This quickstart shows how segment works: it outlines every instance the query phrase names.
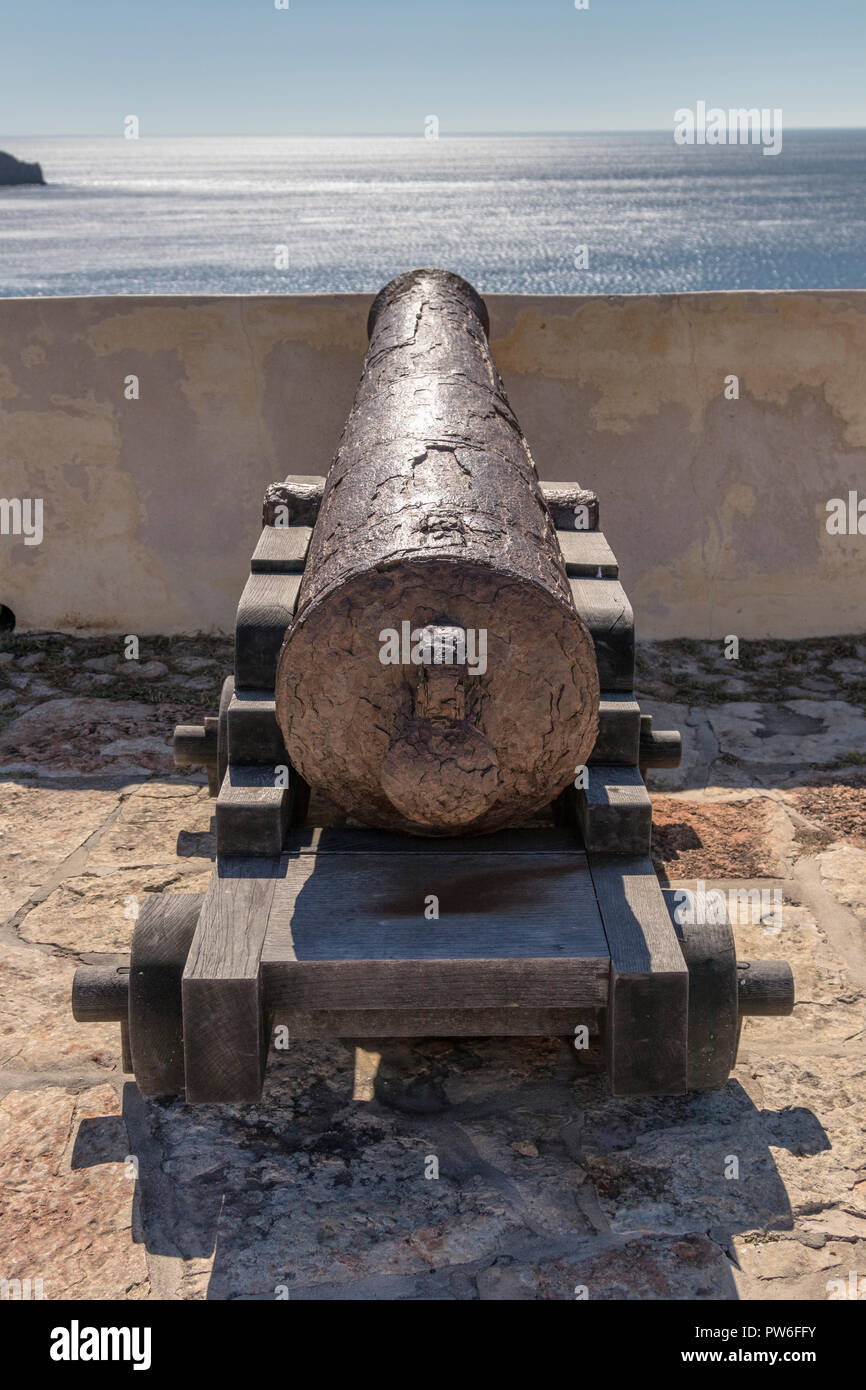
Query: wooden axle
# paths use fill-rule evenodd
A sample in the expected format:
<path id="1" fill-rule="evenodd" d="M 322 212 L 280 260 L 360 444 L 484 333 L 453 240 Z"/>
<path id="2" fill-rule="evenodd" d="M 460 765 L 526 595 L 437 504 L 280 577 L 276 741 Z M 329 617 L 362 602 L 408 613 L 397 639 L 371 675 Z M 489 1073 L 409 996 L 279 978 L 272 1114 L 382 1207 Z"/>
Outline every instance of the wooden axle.
<path id="1" fill-rule="evenodd" d="M 77 1022 L 124 1022 L 128 1017 L 129 991 L 129 956 L 120 965 L 88 965 L 79 967 L 74 974 L 71 1005 L 73 1016 Z"/>
<path id="2" fill-rule="evenodd" d="M 175 766 L 180 768 L 200 766 L 216 771 L 218 759 L 218 751 L 217 718 L 208 715 L 202 724 L 176 725 L 173 740 L 173 755 Z"/>
<path id="3" fill-rule="evenodd" d="M 173 756 L 175 764 L 178 768 L 204 767 L 207 773 L 209 791 L 212 796 L 217 796 L 228 766 L 228 713 L 234 691 L 234 677 L 228 677 L 223 684 L 217 715 L 207 715 L 201 724 L 179 725 L 175 727 L 173 739 Z"/>
<path id="4" fill-rule="evenodd" d="M 124 1021 L 128 1013 L 130 965 L 128 956 L 122 965 L 90 965 L 78 967 L 74 975 L 72 995 L 72 1016 L 80 1023 L 111 1023 Z M 750 961 L 737 961 L 738 983 L 738 1011 L 741 1016 L 786 1017 L 791 1015 L 795 1003 L 793 974 L 787 962 L 778 960 Z M 323 1030 L 326 1017 L 338 1021 L 341 1015 L 359 1020 L 363 1014 L 370 1014 L 365 1027 L 368 1036 L 392 1035 L 393 1011 L 331 1010 L 306 1010 L 304 1017 L 319 1018 Z M 492 1035 L 505 1031 L 528 1035 L 548 1033 L 548 1025 L 557 1013 L 563 1022 L 577 1016 L 574 1010 L 547 1010 L 534 1005 L 531 1011 L 543 1027 L 528 1027 L 524 1009 L 515 1014 L 515 1029 L 494 1027 Z M 428 1026 L 431 1020 L 455 1012 L 423 1008 L 400 1020 L 397 1035 L 422 1035 L 437 1036 L 437 1028 Z M 287 1006 L 285 986 L 279 985 L 271 1002 L 265 993 L 265 1006 L 272 1002 L 275 1021 L 291 1021 L 294 1012 Z M 478 1025 L 477 1036 L 484 1036 L 490 1020 L 473 1019 Z M 330 1026 L 326 1031 L 314 1031 L 308 1036 L 333 1036 L 337 1030 Z M 608 1000 L 596 1000 L 595 1008 L 603 1008 Z M 192 899 L 203 895 L 187 895 Z"/>
<path id="5" fill-rule="evenodd" d="M 791 1015 L 794 1004 L 794 982 L 790 966 L 786 961 L 773 960 L 769 961 L 739 961 L 737 965 L 738 975 L 738 1008 L 741 1016 L 767 1017 L 772 1016 L 785 1017 Z"/>
<path id="6" fill-rule="evenodd" d="M 638 759 L 641 770 L 648 768 L 674 769 L 679 767 L 682 759 L 682 738 L 679 731 L 666 731 L 652 730 L 652 715 L 641 715 Z"/>

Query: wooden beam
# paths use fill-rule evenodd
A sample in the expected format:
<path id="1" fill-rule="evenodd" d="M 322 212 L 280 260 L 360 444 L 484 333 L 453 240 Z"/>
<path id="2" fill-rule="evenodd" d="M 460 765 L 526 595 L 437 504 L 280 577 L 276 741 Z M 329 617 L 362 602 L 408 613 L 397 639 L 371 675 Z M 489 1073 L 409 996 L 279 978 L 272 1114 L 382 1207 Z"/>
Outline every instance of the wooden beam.
<path id="1" fill-rule="evenodd" d="M 303 571 L 312 531 L 309 526 L 265 526 L 251 558 L 251 573 L 299 573 Z"/>
<path id="2" fill-rule="evenodd" d="M 603 533 L 599 531 L 563 531 L 556 533 L 563 556 L 567 575 L 591 578 L 618 578 L 619 571 L 618 562 Z"/>
<path id="3" fill-rule="evenodd" d="M 516 1005 L 508 1008 L 454 1009 L 360 1009 L 303 1011 L 285 1007 L 276 1000 L 271 1023 L 287 1027 L 290 1043 L 304 1039 L 402 1037 L 456 1037 L 533 1036 L 554 1037 L 573 1036 L 577 1026 L 585 1026 L 591 1036 L 601 1033 L 600 1012 L 594 1009 L 531 1009 Z M 263 986 L 268 1006 L 275 992 L 268 975 L 269 967 L 266 962 L 263 966 Z"/>
<path id="4" fill-rule="evenodd" d="M 637 766 L 640 742 L 641 720 L 639 704 L 631 695 L 603 691 L 600 698 L 598 737 L 589 761 L 590 765 L 598 763 L 619 764 L 630 766 Z"/>
<path id="5" fill-rule="evenodd" d="M 293 788 L 290 768 L 288 785 L 276 786 L 274 767 L 229 764 L 216 803 L 216 842 L 218 856 L 246 855 L 253 856 L 279 856 L 292 811 Z"/>
<path id="6" fill-rule="evenodd" d="M 236 686 L 240 688 L 267 689 L 273 691 L 278 657 L 283 640 L 294 613 L 301 582 L 301 574 L 250 574 L 242 594 L 237 612 L 236 627 L 235 672 Z"/>
<path id="7" fill-rule="evenodd" d="M 236 689 L 228 710 L 227 722 L 229 762 L 234 764 L 267 766 L 272 768 L 289 763 L 281 731 L 276 719 L 275 702 L 272 690 Z"/>
<path id="8" fill-rule="evenodd" d="M 589 854 L 589 863 L 610 954 L 610 991 L 606 1025 L 606 1049 L 610 1086 L 614 1096 L 667 1095 L 684 1094 L 688 1088 L 688 1021 L 689 975 L 660 886 L 649 858 Z"/>
<path id="9" fill-rule="evenodd" d="M 573 829 L 542 826 L 494 832 L 483 837 L 412 837 L 388 831 L 348 826 L 322 827 L 308 826 L 291 830 L 286 841 L 286 853 L 320 855 L 331 853 L 423 855 L 465 854 L 476 858 L 481 848 L 488 853 L 572 854 L 576 851 Z"/>
<path id="10" fill-rule="evenodd" d="M 281 867 L 278 859 L 236 857 L 222 859 L 213 871 L 183 975 L 183 1035 L 187 1100 L 192 1103 L 240 1103 L 257 1101 L 261 1094 L 267 1045 L 262 1003 L 260 961 L 270 908 Z"/>
<path id="11" fill-rule="evenodd" d="M 637 767 L 592 763 L 588 769 L 588 787 L 576 791 L 576 813 L 583 837 L 584 846 L 588 852 L 648 855 L 651 847 L 652 809 L 650 798 Z"/>
<path id="12" fill-rule="evenodd" d="M 634 685 L 634 620 L 632 607 L 621 584 L 615 579 L 570 578 L 571 593 L 577 610 L 589 629 L 595 648 L 600 690 L 605 691 L 632 692 Z"/>

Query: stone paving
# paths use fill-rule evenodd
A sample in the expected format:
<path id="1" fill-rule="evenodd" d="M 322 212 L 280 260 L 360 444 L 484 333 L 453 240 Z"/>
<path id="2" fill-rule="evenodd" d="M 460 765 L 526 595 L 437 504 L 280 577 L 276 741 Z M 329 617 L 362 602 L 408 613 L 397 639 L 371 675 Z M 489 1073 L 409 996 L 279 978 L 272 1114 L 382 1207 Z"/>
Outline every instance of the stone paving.
<path id="1" fill-rule="evenodd" d="M 866 968 L 866 639 L 742 644 L 739 661 L 725 661 L 720 643 L 658 643 L 639 651 L 640 696 L 659 728 L 679 727 L 686 743 L 682 769 L 654 774 L 655 862 L 666 884 L 780 890 L 783 914 L 736 927 L 741 957 L 787 957 L 795 970 L 798 1003 L 792 1019 L 747 1019 L 737 1070 L 722 1092 L 682 1098 L 626 1101 L 607 1096 L 596 1051 L 579 1055 L 562 1039 L 428 1041 L 400 1044 L 308 1043 L 272 1057 L 262 1104 L 224 1109 L 143 1100 L 120 1069 L 118 1028 L 73 1023 L 67 1002 L 75 966 L 128 950 L 136 905 L 147 892 L 204 890 L 213 853 L 212 804 L 200 777 L 177 775 L 170 761 L 172 724 L 213 705 L 231 657 L 229 642 L 200 638 L 146 640 L 138 662 L 124 661 L 122 639 L 7 634 L 0 656 L 0 989 L 0 1279 L 42 1279 L 45 1298 L 573 1299 L 584 1290 L 590 1299 L 827 1299 L 866 1275 L 866 1064 L 863 1047 Z"/>

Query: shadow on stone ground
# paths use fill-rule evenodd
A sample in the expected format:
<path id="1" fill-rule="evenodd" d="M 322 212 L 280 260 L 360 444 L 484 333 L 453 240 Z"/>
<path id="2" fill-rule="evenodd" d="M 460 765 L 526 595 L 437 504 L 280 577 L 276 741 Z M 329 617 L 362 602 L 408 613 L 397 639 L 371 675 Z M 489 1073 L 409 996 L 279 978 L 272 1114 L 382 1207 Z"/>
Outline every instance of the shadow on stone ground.
<path id="1" fill-rule="evenodd" d="M 352 1099 L 359 1072 L 353 1045 L 307 1044 L 271 1067 L 262 1105 L 219 1110 L 143 1100 L 132 1084 L 123 1089 L 123 1128 L 111 1117 L 83 1121 L 78 1132 L 71 1167 L 124 1160 L 127 1134 L 139 1163 L 136 1203 L 143 1216 L 136 1236 L 153 1256 L 183 1261 L 190 1270 L 213 1259 L 206 1295 L 214 1299 L 332 1298 L 573 1298 L 581 1285 L 591 1298 L 735 1298 L 731 1261 L 735 1234 L 761 1229 L 770 1243 L 794 1228 L 792 1209 L 772 1153 L 780 1148 L 795 1158 L 827 1152 L 831 1141 L 809 1108 L 759 1109 L 735 1080 L 720 1093 L 676 1099 L 613 1102 L 598 1078 L 578 1064 L 568 1040 L 462 1040 L 394 1045 L 381 1055 L 370 1101 Z"/>

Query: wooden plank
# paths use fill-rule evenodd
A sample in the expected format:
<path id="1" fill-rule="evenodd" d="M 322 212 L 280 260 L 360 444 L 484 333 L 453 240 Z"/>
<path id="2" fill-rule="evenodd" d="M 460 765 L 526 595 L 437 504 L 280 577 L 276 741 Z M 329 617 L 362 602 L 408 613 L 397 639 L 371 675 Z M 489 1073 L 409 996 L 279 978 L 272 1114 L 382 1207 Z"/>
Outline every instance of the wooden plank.
<path id="1" fill-rule="evenodd" d="M 648 857 L 624 858 L 606 855 L 588 855 L 589 863 L 610 953 L 611 976 L 606 1025 L 606 1050 L 610 1085 L 614 1096 L 685 1094 L 688 1084 L 688 972 L 657 877 Z"/>
<path id="2" fill-rule="evenodd" d="M 540 481 L 540 488 L 557 530 L 570 531 L 599 530 L 599 504 L 597 494 L 574 483 Z"/>
<path id="3" fill-rule="evenodd" d="M 412 1011 L 425 1008 L 558 1008 L 603 1006 L 607 996 L 608 953 L 585 857 L 578 851 L 556 855 L 491 853 L 476 849 L 475 854 L 303 853 L 285 856 L 283 876 L 274 898 L 263 956 L 267 969 L 269 1007 L 277 999 L 302 1012 L 326 1009 L 374 1009 Z M 424 916 L 432 901 L 437 902 L 438 919 Z"/>
<path id="4" fill-rule="evenodd" d="M 293 791 L 291 780 L 287 786 L 276 786 L 274 772 L 271 767 L 229 765 L 216 802 L 216 843 L 218 856 L 246 855 L 255 856 L 280 856 L 291 815 Z"/>
<path id="5" fill-rule="evenodd" d="M 214 870 L 205 898 L 183 975 L 182 988 L 186 1097 L 192 1103 L 238 1103 L 258 1101 L 261 1093 L 267 1045 L 262 1004 L 260 960 L 270 907 L 281 868 L 279 859 L 241 858 L 222 859 Z"/>
<path id="6" fill-rule="evenodd" d="M 229 763 L 266 766 L 272 769 L 289 763 L 281 731 L 276 719 L 275 702 L 272 690 L 241 690 L 236 688 L 228 710 L 227 722 Z"/>
<path id="7" fill-rule="evenodd" d="M 308 961 L 351 960 L 432 960 L 593 957 L 606 955 L 603 932 L 585 854 L 575 850 L 553 856 L 518 853 L 505 856 L 478 849 L 471 855 L 447 853 L 410 855 L 333 853 L 316 856 L 287 854 L 273 905 L 265 957 Z M 436 899 L 438 918 L 428 918 L 424 913 L 431 895 Z"/>
<path id="8" fill-rule="evenodd" d="M 567 575 L 594 578 L 618 578 L 619 569 L 617 560 L 603 533 L 599 531 L 563 531 L 556 533 L 563 556 Z"/>
<path id="9" fill-rule="evenodd" d="M 576 609 L 587 625 L 594 641 L 598 668 L 599 685 L 602 690 L 632 692 L 634 685 L 634 621 L 632 608 L 621 584 L 615 579 L 570 578 L 570 586 Z"/>
<path id="10" fill-rule="evenodd" d="M 282 1001 L 285 994 L 278 969 L 272 981 L 268 963 L 263 963 L 262 974 L 266 1004 L 273 1025 L 284 1025 L 288 1030 L 290 1044 L 305 1039 L 403 1037 L 475 1037 L 512 1036 L 573 1037 L 576 1026 L 585 1026 L 591 1036 L 601 1033 L 600 1011 L 593 1009 L 529 1009 L 519 1005 L 498 1009 L 419 1009 L 409 1012 L 397 1008 L 378 1010 L 369 1009 L 324 1010 L 305 1012 L 286 1006 Z"/>
<path id="11" fill-rule="evenodd" d="M 588 787 L 576 791 L 576 811 L 586 851 L 599 853 L 649 854 L 652 828 L 652 805 L 638 767 L 603 764 L 591 764 L 588 770 Z"/>
<path id="12" fill-rule="evenodd" d="M 419 855 L 463 854 L 477 856 L 481 847 L 485 854 L 509 854 L 517 852 L 560 854 L 575 852 L 575 838 L 572 829 L 546 826 L 495 832 L 483 837 L 418 837 L 358 826 L 310 827 L 290 830 L 286 843 L 286 852 L 291 854 L 356 853 L 367 854 L 371 852 Z"/>
<path id="13" fill-rule="evenodd" d="M 302 577 L 297 574 L 251 574 L 243 591 L 237 611 L 236 628 L 235 670 L 236 686 L 240 688 L 267 689 L 273 692 L 277 659 L 287 629 L 295 609 Z"/>
<path id="14" fill-rule="evenodd" d="M 304 1012 L 324 1009 L 397 1011 L 408 1017 L 416 1011 L 432 1005 L 469 1009 L 514 1007 L 576 1009 L 604 1007 L 608 1000 L 609 962 L 606 955 L 602 959 L 504 958 L 412 961 L 392 960 L 360 961 L 277 961 L 269 958 L 263 967 L 266 973 L 268 1009 L 282 1005 Z M 395 1025 L 396 1036 L 406 1029 Z"/>
<path id="15" fill-rule="evenodd" d="M 251 573 L 301 573 L 304 567 L 313 529 L 308 526 L 265 526 L 251 558 Z"/>
<path id="16" fill-rule="evenodd" d="M 638 702 L 630 695 L 603 691 L 600 698 L 598 735 L 590 760 L 590 764 L 603 763 L 637 766 L 640 743 L 641 716 Z"/>

